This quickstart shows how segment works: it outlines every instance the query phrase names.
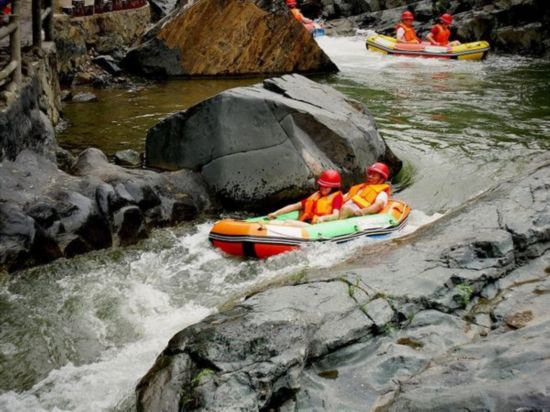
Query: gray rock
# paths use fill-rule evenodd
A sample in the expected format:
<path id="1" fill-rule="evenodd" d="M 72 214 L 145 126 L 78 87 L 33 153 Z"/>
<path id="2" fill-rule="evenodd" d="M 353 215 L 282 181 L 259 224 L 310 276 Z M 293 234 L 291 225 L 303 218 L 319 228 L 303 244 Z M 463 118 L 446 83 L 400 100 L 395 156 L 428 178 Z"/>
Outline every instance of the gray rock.
<path id="1" fill-rule="evenodd" d="M 341 170 L 345 184 L 362 179 L 365 166 L 379 159 L 386 161 L 395 173 L 399 170 L 401 163 L 392 153 L 376 130 L 373 118 L 362 104 L 348 99 L 330 87 L 318 84 L 297 74 L 268 80 L 254 86 L 226 91 L 187 110 L 169 117 L 148 131 L 146 147 L 146 162 L 152 167 L 170 170 L 184 168 L 199 171 L 210 189 L 228 205 L 262 205 L 286 202 L 308 194 L 314 187 L 315 178 L 324 168 L 336 168 Z"/>
<path id="2" fill-rule="evenodd" d="M 130 149 L 118 151 L 113 156 L 115 164 L 123 166 L 138 167 L 141 165 L 141 159 L 140 155 L 137 151 Z"/>
<path id="3" fill-rule="evenodd" d="M 5 203 L 0 202 L 0 269 L 11 270 L 18 268 L 18 264 L 27 257 L 34 240 L 35 234 L 34 220 L 13 204 Z"/>
<path id="4" fill-rule="evenodd" d="M 371 301 L 363 307 L 364 311 L 378 328 L 382 328 L 392 320 L 394 316 L 394 312 L 389 303 L 384 298 L 378 298 Z"/>
<path id="5" fill-rule="evenodd" d="M 81 92 L 83 93 L 78 93 L 72 97 L 72 101 L 75 102 L 85 103 L 88 102 L 94 102 L 98 100 L 96 95 L 92 93 L 88 92 Z"/>
<path id="6" fill-rule="evenodd" d="M 10 271 L 50 261 L 63 256 L 68 257 L 113 245 L 129 245 L 146 236 L 151 227 L 169 224 L 191 219 L 212 205 L 201 178 L 195 172 L 185 171 L 162 174 L 144 170 L 129 170 L 109 163 L 105 155 L 97 149 L 87 149 L 75 162 L 72 168 L 75 177 L 58 169 L 54 163 L 28 150 L 22 150 L 14 161 L 5 160 L 0 167 L 0 203 L 2 210 L 0 225 L 0 270 Z"/>
<path id="7" fill-rule="evenodd" d="M 127 206 L 120 209 L 115 213 L 113 218 L 114 230 L 119 240 L 119 244 L 123 246 L 136 243 L 137 240 L 146 236 L 146 234 L 142 212 L 139 207 L 134 205 L 135 206 Z"/>
<path id="8" fill-rule="evenodd" d="M 99 55 L 93 59 L 93 62 L 104 69 L 109 73 L 115 76 L 121 74 L 122 71 L 113 57 L 109 55 Z"/>
<path id="9" fill-rule="evenodd" d="M 408 410 L 432 410 L 436 411 L 453 410 L 463 408 L 473 410 L 545 410 L 550 403 L 548 376 L 550 372 L 549 351 L 547 341 L 550 337 L 550 321 L 547 321 L 531 327 L 527 327 L 475 343 L 468 344 L 451 351 L 443 357 L 432 360 L 429 368 L 418 375 L 412 380 L 401 385 L 399 394 L 389 410 L 393 411 Z"/>
<path id="10" fill-rule="evenodd" d="M 15 99 L 6 109 L 0 112 L 0 162 L 4 159 L 14 160 L 21 151 L 28 149 L 33 150 L 54 161 L 57 148 L 54 129 L 51 121 L 48 117 L 40 108 L 40 99 L 43 93 L 39 78 L 35 77 L 22 87 Z M 52 106 L 51 111 L 56 109 Z"/>

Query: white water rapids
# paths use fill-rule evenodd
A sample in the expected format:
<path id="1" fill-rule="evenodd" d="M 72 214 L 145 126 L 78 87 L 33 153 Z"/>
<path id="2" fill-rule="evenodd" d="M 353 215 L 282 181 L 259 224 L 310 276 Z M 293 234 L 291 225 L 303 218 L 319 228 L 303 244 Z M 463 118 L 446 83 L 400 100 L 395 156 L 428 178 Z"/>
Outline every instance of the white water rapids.
<path id="1" fill-rule="evenodd" d="M 316 245 L 302 251 L 285 254 L 263 261 L 228 258 L 210 246 L 207 237 L 212 221 L 170 229 L 156 230 L 152 237 L 139 245 L 121 250 L 97 252 L 26 271 L 0 283 L 0 308 L 2 315 L 0 334 L 0 411 L 89 411 L 132 410 L 134 406 L 134 387 L 175 333 L 213 312 L 217 305 L 255 285 L 280 276 L 295 274 L 304 269 L 331 267 L 351 257 L 372 240 L 361 239 L 340 246 Z M 487 62 L 466 62 L 411 59 L 379 56 L 366 51 L 362 38 L 326 38 L 318 40 L 342 72 L 322 81 L 367 104 L 374 114 L 381 132 L 396 154 L 406 162 L 397 197 L 409 202 L 414 208 L 408 225 L 400 235 L 412 232 L 495 183 L 495 176 L 502 180 L 527 167 L 530 155 L 543 150 L 550 123 L 548 116 L 539 116 L 538 124 L 529 113 L 536 104 L 525 107 L 525 98 L 535 99 L 539 91 L 533 81 L 528 92 L 525 87 L 503 86 L 509 71 L 530 70 L 536 62 L 497 59 Z M 524 101 L 517 101 L 517 95 L 522 93 Z"/>

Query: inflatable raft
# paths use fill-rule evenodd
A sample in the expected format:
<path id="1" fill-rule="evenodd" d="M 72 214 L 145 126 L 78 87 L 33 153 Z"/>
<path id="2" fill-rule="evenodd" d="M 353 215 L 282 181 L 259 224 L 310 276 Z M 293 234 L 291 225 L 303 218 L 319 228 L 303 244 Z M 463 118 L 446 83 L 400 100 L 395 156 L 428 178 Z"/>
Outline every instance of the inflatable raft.
<path id="1" fill-rule="evenodd" d="M 434 46 L 429 43 L 411 44 L 397 43 L 396 38 L 377 34 L 367 36 L 366 45 L 368 50 L 381 53 L 401 56 L 418 57 L 439 58 L 465 60 L 483 60 L 487 55 L 490 47 L 488 42 L 482 41 L 467 43 L 456 46 Z"/>
<path id="2" fill-rule="evenodd" d="M 343 243 L 363 236 L 376 237 L 383 237 L 402 228 L 405 224 L 411 208 L 403 202 L 391 199 L 384 210 L 377 214 L 363 216 L 328 222 L 302 227 L 285 226 L 273 223 L 265 217 L 252 218 L 243 221 L 227 219 L 217 222 L 210 231 L 209 238 L 213 245 L 231 255 L 264 258 L 293 250 L 312 242 L 328 242 Z M 276 217 L 278 221 L 298 219 L 298 211 Z"/>

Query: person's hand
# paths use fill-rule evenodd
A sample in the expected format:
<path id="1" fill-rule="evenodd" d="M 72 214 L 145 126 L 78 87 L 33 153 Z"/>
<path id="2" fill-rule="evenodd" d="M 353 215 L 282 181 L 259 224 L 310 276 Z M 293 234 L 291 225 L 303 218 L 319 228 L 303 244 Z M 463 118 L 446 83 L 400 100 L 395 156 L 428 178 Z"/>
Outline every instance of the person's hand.
<path id="1" fill-rule="evenodd" d="M 268 219 L 272 220 L 276 218 L 278 216 L 274 213 L 269 213 L 267 216 Z"/>
<path id="2" fill-rule="evenodd" d="M 323 223 L 325 221 L 324 217 L 320 216 L 322 217 L 319 217 L 317 218 L 315 223 Z"/>

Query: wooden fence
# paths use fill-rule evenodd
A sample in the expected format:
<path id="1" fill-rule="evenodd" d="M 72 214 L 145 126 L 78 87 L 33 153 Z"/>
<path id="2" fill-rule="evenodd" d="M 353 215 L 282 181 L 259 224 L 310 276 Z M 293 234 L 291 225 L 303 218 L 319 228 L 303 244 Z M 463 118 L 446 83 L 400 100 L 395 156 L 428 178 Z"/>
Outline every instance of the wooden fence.
<path id="1" fill-rule="evenodd" d="M 0 70 L 0 85 L 8 90 L 15 90 L 21 84 L 22 78 L 22 74 L 21 67 L 22 63 L 21 56 L 21 15 L 22 11 L 21 6 L 21 0 L 12 0 L 11 8 L 11 12 L 8 16 L 9 20 L 8 24 L 0 29 L 0 41 L 9 35 L 9 62 L 5 67 Z M 53 41 L 53 7 L 52 0 L 32 0 L 32 43 L 34 48 L 41 48 L 42 44 L 42 30 L 44 30 L 44 39 L 47 41 Z"/>
<path id="2" fill-rule="evenodd" d="M 8 24 L 0 29 L 0 41 L 9 36 L 10 39 L 9 44 L 9 62 L 4 68 L 0 70 L 0 83 L 5 84 L 8 90 L 14 90 L 21 82 L 22 77 L 21 68 L 21 49 L 20 26 L 21 0 L 13 0 L 12 2 L 11 13 L 7 16 L 9 16 Z M 11 81 L 7 80 L 11 77 Z"/>

